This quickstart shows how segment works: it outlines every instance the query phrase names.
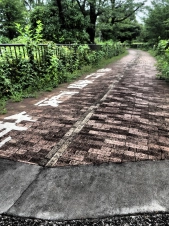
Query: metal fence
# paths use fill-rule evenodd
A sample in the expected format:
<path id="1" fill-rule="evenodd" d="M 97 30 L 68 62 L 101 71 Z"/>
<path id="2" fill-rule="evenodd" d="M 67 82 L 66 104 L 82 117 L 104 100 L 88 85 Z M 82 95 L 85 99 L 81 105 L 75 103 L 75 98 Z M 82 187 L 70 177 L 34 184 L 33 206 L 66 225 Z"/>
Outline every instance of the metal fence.
<path id="1" fill-rule="evenodd" d="M 40 44 L 31 49 L 27 46 L 24 44 L 0 44 L 0 57 L 2 57 L 8 61 L 12 58 L 15 59 L 30 59 L 30 57 L 34 58 L 31 60 L 35 60 L 40 63 L 44 62 L 46 60 L 46 56 L 49 48 L 47 44 Z M 63 49 L 62 48 L 63 46 L 66 47 L 75 54 L 77 53 L 77 50 L 80 45 L 74 44 L 56 44 L 56 46 L 55 53 L 57 57 L 60 57 L 62 54 Z M 101 45 L 88 44 L 90 45 L 88 45 L 90 49 L 91 50 L 98 51 L 101 49 Z"/>

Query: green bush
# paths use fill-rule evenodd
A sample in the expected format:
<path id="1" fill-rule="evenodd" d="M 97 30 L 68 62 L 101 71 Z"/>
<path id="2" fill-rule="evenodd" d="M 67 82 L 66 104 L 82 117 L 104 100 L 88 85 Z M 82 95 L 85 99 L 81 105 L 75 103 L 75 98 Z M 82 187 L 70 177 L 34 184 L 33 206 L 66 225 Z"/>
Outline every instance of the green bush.
<path id="1" fill-rule="evenodd" d="M 156 55 L 158 63 L 157 65 L 160 72 L 158 75 L 159 78 L 164 79 L 168 81 L 169 81 L 169 40 L 160 40 L 157 47 L 155 51 L 155 55 Z"/>
<path id="2" fill-rule="evenodd" d="M 0 37 L 0 44 L 3 44 L 11 42 L 9 41 L 11 40 L 7 37 L 2 35 Z"/>

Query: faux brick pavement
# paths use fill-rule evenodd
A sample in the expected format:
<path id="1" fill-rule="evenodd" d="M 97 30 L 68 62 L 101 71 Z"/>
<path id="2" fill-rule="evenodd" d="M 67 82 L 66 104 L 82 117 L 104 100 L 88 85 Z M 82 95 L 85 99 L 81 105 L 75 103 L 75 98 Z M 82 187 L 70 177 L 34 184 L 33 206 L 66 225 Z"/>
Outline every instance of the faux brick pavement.
<path id="1" fill-rule="evenodd" d="M 106 72 L 104 76 L 100 76 L 93 80 L 91 79 L 86 86 L 79 90 L 74 85 L 72 90 L 76 93 L 56 107 L 48 106 L 44 107 L 40 106 L 32 106 L 32 110 L 27 113 L 37 121 L 21 121 L 18 126 L 29 128 L 23 131 L 17 131 L 13 130 L 3 136 L 0 141 L 10 136 L 12 139 L 0 147 L 0 157 L 11 159 L 17 161 L 22 161 L 30 163 L 55 167 L 56 166 L 87 164 L 99 164 L 103 162 L 118 162 L 152 160 L 160 160 L 169 159 L 169 85 L 164 81 L 156 79 L 157 72 L 155 66 L 155 60 L 148 53 L 137 50 L 130 50 L 129 55 L 108 67 L 112 70 Z"/>
<path id="2" fill-rule="evenodd" d="M 168 159 L 169 148 L 169 119 L 169 86 L 163 81 L 157 80 L 155 76 L 157 72 L 154 65 L 156 61 L 146 53 L 141 51 L 131 51 L 129 56 L 122 59 L 119 63 L 114 65 L 116 69 L 120 66 L 126 67 L 120 72 L 125 75 L 111 91 L 105 100 L 96 110 L 93 115 L 83 128 L 81 132 L 77 135 L 65 153 L 60 158 L 55 165 L 72 164 L 76 163 L 72 161 L 74 155 L 77 156 L 77 150 L 81 150 L 80 157 L 84 156 L 83 161 L 77 161 L 76 164 L 88 164 L 93 163 L 98 164 L 102 162 L 119 162 L 132 161 Z M 70 159 L 67 153 L 71 153 L 71 157 Z M 126 61 L 130 58 L 129 62 Z"/>

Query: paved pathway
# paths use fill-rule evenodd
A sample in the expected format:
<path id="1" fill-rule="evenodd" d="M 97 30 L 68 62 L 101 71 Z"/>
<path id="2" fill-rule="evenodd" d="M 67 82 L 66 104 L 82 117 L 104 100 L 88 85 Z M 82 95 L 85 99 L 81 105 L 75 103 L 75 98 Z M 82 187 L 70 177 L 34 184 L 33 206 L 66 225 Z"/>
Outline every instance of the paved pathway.
<path id="1" fill-rule="evenodd" d="M 44 166 L 59 166 L 70 165 L 93 164 L 99 164 L 103 162 L 118 162 L 148 160 L 157 160 L 168 159 L 169 147 L 169 86 L 163 81 L 157 80 L 155 76 L 157 73 L 155 66 L 155 61 L 148 53 L 137 50 L 130 50 L 128 55 L 110 67 L 89 75 L 83 79 L 73 83 L 58 93 L 49 98 L 43 99 L 37 103 L 27 112 L 16 112 L 16 115 L 9 116 L 0 122 L 0 157 L 18 161 L 38 164 Z"/>
<path id="2" fill-rule="evenodd" d="M 168 159 L 169 147 L 169 86 L 166 82 L 156 79 L 155 61 L 148 53 L 137 50 L 130 50 L 129 55 L 105 69 L 99 71 L 71 84 L 66 88 L 52 96 L 39 101 L 25 112 L 18 112 L 14 115 L 8 115 L 0 123 L 0 214 L 57 220 L 96 218 L 125 214 L 164 212 L 169 211 L 169 163 Z"/>

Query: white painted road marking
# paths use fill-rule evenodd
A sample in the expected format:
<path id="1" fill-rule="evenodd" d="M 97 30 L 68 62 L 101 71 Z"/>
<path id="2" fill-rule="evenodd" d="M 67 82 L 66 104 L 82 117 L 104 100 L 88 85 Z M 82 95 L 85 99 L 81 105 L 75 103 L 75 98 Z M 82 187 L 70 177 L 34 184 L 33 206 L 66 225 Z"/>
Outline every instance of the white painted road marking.
<path id="1" fill-rule="evenodd" d="M 95 79 L 105 75 L 105 73 L 96 73 L 89 75 L 84 78 L 91 78 Z"/>
<path id="2" fill-rule="evenodd" d="M 78 89 L 82 89 L 83 88 L 89 84 L 93 83 L 93 81 L 87 80 L 80 80 L 77 82 L 69 85 L 68 88 Z"/>
<path id="3" fill-rule="evenodd" d="M 16 123 L 11 123 L 7 122 L 3 123 L 4 122 L 0 121 L 0 130 L 2 130 L 1 134 L 0 132 L 0 137 L 2 137 L 6 134 L 12 130 L 16 130 L 20 131 L 27 130 L 27 127 L 21 127 L 16 125 Z"/>
<path id="4" fill-rule="evenodd" d="M 45 99 L 40 101 L 41 102 L 39 102 L 34 105 L 41 106 L 49 106 L 56 107 L 61 103 L 62 103 L 64 98 L 68 98 L 67 99 L 74 95 L 75 94 L 79 93 L 77 92 L 64 91 L 59 94 L 59 95 L 51 97 L 50 99 L 46 98 Z"/>
<path id="5" fill-rule="evenodd" d="M 22 121 L 33 121 L 33 122 L 37 120 L 32 120 L 32 117 L 28 115 L 27 116 L 25 111 L 22 112 L 18 114 L 13 115 L 8 117 L 3 118 L 8 120 L 9 118 L 9 120 L 12 119 L 10 120 L 17 119 L 15 122 L 16 123 L 20 123 Z"/>
<path id="6" fill-rule="evenodd" d="M 107 72 L 109 72 L 113 69 L 109 68 L 102 68 L 104 69 L 100 69 L 96 71 L 100 73 L 101 71 L 101 73 L 104 72 L 102 73 Z"/>
<path id="7" fill-rule="evenodd" d="M 5 139 L 1 141 L 3 142 L 0 142 L 0 147 L 1 147 L 6 143 L 12 139 L 10 136 Z"/>
<path id="8" fill-rule="evenodd" d="M 27 115 L 25 111 L 8 117 L 3 118 L 6 120 L 12 120 L 16 119 L 16 121 L 14 122 L 6 122 L 0 121 L 0 137 L 2 137 L 8 133 L 13 130 L 22 131 L 24 131 L 28 129 L 28 127 L 17 126 L 16 124 L 21 122 L 22 121 L 29 121 L 34 122 L 37 120 L 33 120 L 31 116 Z M 6 138 L 0 142 L 0 147 L 1 147 L 6 143 L 12 139 L 10 136 Z"/>

